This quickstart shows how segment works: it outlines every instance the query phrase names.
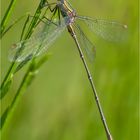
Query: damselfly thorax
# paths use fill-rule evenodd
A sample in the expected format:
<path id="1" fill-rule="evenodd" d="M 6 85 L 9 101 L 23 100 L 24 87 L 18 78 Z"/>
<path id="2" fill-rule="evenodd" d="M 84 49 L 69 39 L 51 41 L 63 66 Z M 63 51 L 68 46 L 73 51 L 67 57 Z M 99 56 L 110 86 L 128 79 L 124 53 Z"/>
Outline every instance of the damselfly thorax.
<path id="1" fill-rule="evenodd" d="M 72 27 L 73 22 L 74 23 L 76 16 L 76 12 L 66 0 L 62 0 L 58 1 L 58 4 L 57 5 L 60 10 L 61 14 L 65 19 L 66 17 L 65 23 L 66 21 L 67 27 L 67 28 L 70 34 L 73 36 L 75 35 L 74 29 Z"/>
<path id="2" fill-rule="evenodd" d="M 71 6 L 66 0 L 61 0 L 57 2 L 57 5 L 59 8 L 63 17 L 67 17 L 74 18 L 76 16 L 76 12 L 75 11 Z"/>

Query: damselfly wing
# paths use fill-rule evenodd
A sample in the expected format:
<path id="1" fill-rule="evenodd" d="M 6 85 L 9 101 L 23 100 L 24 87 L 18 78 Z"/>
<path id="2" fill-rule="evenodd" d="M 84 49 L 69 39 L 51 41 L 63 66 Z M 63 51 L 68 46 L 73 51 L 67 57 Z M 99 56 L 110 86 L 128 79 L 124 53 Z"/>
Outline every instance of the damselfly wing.
<path id="1" fill-rule="evenodd" d="M 60 25 L 58 22 L 59 21 L 48 21 L 41 27 L 43 28 L 42 31 L 37 34 L 33 35 L 30 39 L 24 40 L 18 43 L 13 45 L 10 50 L 9 55 L 9 59 L 12 61 L 16 61 L 20 62 L 23 61 L 30 56 L 35 57 L 41 54 L 47 50 L 52 44 L 60 35 L 64 30 L 66 26 L 65 21 L 66 20 L 62 20 Z"/>

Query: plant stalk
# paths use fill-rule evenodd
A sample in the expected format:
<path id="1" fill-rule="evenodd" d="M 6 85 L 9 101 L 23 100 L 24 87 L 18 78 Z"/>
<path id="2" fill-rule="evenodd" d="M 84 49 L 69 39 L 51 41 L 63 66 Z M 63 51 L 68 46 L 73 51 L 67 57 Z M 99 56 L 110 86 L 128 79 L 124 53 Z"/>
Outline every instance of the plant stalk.
<path id="1" fill-rule="evenodd" d="M 0 26 L 0 33 L 3 34 L 3 30 L 4 31 L 8 21 L 9 17 L 14 6 L 16 2 L 16 0 L 11 0 L 11 1 L 8 7 L 2 20 Z"/>

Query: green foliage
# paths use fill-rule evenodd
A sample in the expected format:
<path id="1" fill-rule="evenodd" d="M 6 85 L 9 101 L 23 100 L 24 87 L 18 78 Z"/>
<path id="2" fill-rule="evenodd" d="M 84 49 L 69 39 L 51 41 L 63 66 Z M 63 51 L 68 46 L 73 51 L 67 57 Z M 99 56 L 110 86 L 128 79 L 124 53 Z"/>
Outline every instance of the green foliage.
<path id="1" fill-rule="evenodd" d="M 8 19 L 9 21 L 9 16 L 11 15 L 12 11 L 13 8 L 16 2 L 16 0 L 11 0 L 11 1 L 8 7 L 2 20 L 0 26 L 0 34 L 1 32 L 0 38 L 2 37 L 1 34 L 2 36 L 4 31 L 5 33 L 5 28 L 7 25 Z"/>
<path id="2" fill-rule="evenodd" d="M 1 124 L 1 128 L 3 128 L 6 124 L 10 118 L 10 117 L 18 103 L 19 97 L 24 93 L 27 88 L 31 83 L 36 74 L 36 72 L 35 71 L 40 68 L 41 65 L 47 60 L 45 55 L 38 63 L 35 63 L 35 58 L 29 55 L 23 61 L 17 65 L 16 62 L 17 57 L 18 57 L 24 48 L 24 43 L 21 48 L 22 49 L 17 50 L 16 55 L 15 53 L 15 58 L 12 63 L 2 83 L 1 82 L 0 94 L 1 94 L 0 98 L 3 99 L 3 98 L 8 92 L 11 86 L 13 77 L 15 74 L 17 72 L 31 60 L 31 63 L 28 69 L 23 78 L 19 87 L 11 104 L 9 102 L 9 106 L 1 116 L 1 121 L 0 119 Z M 24 39 L 26 39 L 30 38 L 31 34 L 32 34 L 33 30 L 37 23 L 40 15 L 41 13 L 42 4 L 46 1 L 42 0 L 41 1 L 30 24 L 25 36 Z M 9 7 L 8 7 L 6 12 L 1 22 L 1 37 L 10 30 L 10 28 L 14 26 L 22 17 L 17 20 L 5 30 L 6 26 L 6 22 L 10 13 L 13 3 L 11 2 Z M 29 20 L 29 16 L 28 16 L 23 27 L 23 29 L 21 35 L 21 41 L 24 35 L 27 24 Z"/>
<path id="3" fill-rule="evenodd" d="M 8 106 L 6 110 L 5 108 L 5 111 L 2 115 L 0 119 L 0 128 L 1 130 L 3 126 L 7 117 L 9 109 L 9 108 Z"/>
<path id="4" fill-rule="evenodd" d="M 2 88 L 1 86 L 0 92 L 1 90 L 0 94 L 1 93 L 0 99 L 2 99 L 6 94 L 9 90 L 12 82 L 11 78 L 9 81 L 8 80 Z"/>

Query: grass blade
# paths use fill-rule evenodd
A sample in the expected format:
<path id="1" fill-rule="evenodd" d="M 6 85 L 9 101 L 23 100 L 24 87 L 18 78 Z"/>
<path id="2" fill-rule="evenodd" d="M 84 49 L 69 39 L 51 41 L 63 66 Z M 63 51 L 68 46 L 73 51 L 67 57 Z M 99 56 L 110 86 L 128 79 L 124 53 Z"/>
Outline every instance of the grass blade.
<path id="1" fill-rule="evenodd" d="M 0 119 L 0 129 L 2 129 L 7 117 L 9 109 L 9 107 L 8 107 L 3 114 Z"/>
<path id="2" fill-rule="evenodd" d="M 10 79 L 0 90 L 0 98 L 1 100 L 4 96 L 5 98 L 5 96 L 9 90 L 12 83 L 12 79 Z"/>
<path id="3" fill-rule="evenodd" d="M 7 23 L 8 21 L 8 19 L 14 6 L 16 2 L 16 0 L 11 0 L 11 1 L 8 7 L 4 16 L 0 25 L 0 32 L 2 35 L 4 31 Z"/>

